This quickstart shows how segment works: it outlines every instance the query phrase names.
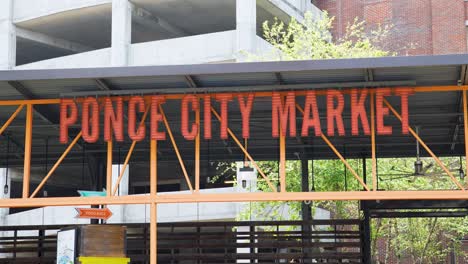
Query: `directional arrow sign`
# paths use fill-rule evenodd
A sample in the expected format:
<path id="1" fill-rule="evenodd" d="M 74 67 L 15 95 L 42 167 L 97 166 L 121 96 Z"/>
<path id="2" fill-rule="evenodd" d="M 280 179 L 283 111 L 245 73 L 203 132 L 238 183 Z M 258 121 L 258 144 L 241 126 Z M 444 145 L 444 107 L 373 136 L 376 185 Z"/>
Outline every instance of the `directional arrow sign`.
<path id="1" fill-rule="evenodd" d="M 110 218 L 113 215 L 111 211 L 107 208 L 102 209 L 94 208 L 75 208 L 79 214 L 75 217 L 79 218 L 96 219 L 101 219 L 106 220 Z"/>

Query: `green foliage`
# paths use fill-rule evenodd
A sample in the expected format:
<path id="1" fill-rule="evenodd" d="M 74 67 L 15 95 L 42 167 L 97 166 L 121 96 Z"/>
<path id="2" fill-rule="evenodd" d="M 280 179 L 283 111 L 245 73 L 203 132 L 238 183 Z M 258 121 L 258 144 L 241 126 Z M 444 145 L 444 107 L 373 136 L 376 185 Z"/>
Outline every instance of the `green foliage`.
<path id="1" fill-rule="evenodd" d="M 366 29 L 364 21 L 360 21 L 356 18 L 353 22 L 347 26 L 342 37 L 337 39 L 332 39 L 331 32 L 334 19 L 325 12 L 319 17 L 315 17 L 309 12 L 305 14 L 303 21 L 299 22 L 293 19 L 287 24 L 275 18 L 273 22 L 265 21 L 263 24 L 263 29 L 264 39 L 274 47 L 270 53 L 258 55 L 250 54 L 250 59 L 255 61 L 264 60 L 294 60 L 317 59 L 350 58 L 391 56 L 395 54 L 384 50 L 378 47 L 384 46 L 384 42 L 388 37 L 392 28 L 390 25 L 380 26 L 372 30 Z"/>
<path id="2" fill-rule="evenodd" d="M 365 27 L 365 22 L 357 19 L 346 27 L 342 38 L 332 39 L 331 32 L 334 18 L 325 13 L 318 18 L 307 12 L 303 21 L 299 22 L 293 19 L 287 24 L 276 19 L 272 23 L 265 21 L 263 25 L 264 37 L 274 48 L 267 54 L 247 54 L 249 59 L 253 61 L 323 59 L 371 57 L 393 56 L 394 54 L 383 49 L 392 29 L 392 25 L 380 26 L 372 30 Z M 373 256 L 378 260 L 377 240 L 384 238 L 387 247 L 385 259 L 389 258 L 388 252 L 393 252 L 399 259 L 410 258 L 413 263 L 443 263 L 451 244 L 460 255 L 460 240 L 468 235 L 468 218 L 462 218 L 414 218 L 412 219 L 378 219 L 373 221 L 372 234 Z M 456 187 L 446 174 L 430 159 L 423 159 L 425 166 L 424 175 L 413 175 L 415 158 L 378 159 L 378 188 L 385 190 L 416 190 L 455 189 Z M 308 164 L 313 176 L 314 191 L 334 191 L 359 190 L 363 189 L 339 160 L 317 160 Z M 300 219 L 302 203 L 296 202 L 266 202 L 262 203 L 252 203 L 239 215 L 239 219 L 280 220 L 287 214 L 290 220 Z M 313 202 L 313 208 L 321 207 L 329 210 L 334 218 L 359 218 L 358 203 L 353 201 L 335 202 Z M 297 161 L 287 161 L 287 191 L 301 191 L 301 163 Z M 278 163 L 274 161 L 259 162 L 260 167 L 273 182 L 278 182 Z M 461 166 L 457 157 L 448 157 L 441 160 L 458 176 L 457 169 Z M 364 175 L 362 160 L 349 160 L 351 167 L 360 175 Z M 266 182 L 259 182 L 258 187 L 260 191 L 271 192 Z M 371 176 L 371 161 L 367 159 L 366 174 Z M 371 177 L 367 177 L 368 186 L 372 186 Z M 312 176 L 308 180 L 312 184 Z M 288 213 L 283 212 L 287 209 Z"/>

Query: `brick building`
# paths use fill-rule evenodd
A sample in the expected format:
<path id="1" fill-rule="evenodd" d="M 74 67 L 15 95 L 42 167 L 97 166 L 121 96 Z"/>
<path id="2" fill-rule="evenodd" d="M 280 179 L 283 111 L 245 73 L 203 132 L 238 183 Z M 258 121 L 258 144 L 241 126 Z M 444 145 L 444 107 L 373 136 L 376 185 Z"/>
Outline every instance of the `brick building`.
<path id="1" fill-rule="evenodd" d="M 365 21 L 370 28 L 379 24 L 388 24 L 392 25 L 391 35 L 389 40 L 389 44 L 386 48 L 400 55 L 421 55 L 467 53 L 467 36 L 468 2 L 463 0 L 448 0 L 444 1 L 436 0 L 313 0 L 314 4 L 323 10 L 328 11 L 330 15 L 335 17 L 333 34 L 338 37 L 344 34 L 347 24 L 353 21 L 355 17 Z"/>

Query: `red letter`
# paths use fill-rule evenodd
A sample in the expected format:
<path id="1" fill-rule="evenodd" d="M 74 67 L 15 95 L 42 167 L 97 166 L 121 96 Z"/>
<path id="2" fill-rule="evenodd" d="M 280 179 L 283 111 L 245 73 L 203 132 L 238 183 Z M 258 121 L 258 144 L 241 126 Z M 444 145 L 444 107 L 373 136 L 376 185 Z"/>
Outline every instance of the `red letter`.
<path id="1" fill-rule="evenodd" d="M 164 132 L 160 132 L 158 128 L 159 126 L 159 122 L 163 121 L 163 117 L 161 113 L 159 113 L 159 108 L 161 103 L 162 105 L 165 101 L 165 98 L 162 96 L 152 96 L 151 101 L 151 118 L 150 131 L 151 139 L 154 140 L 165 140 L 166 138 L 166 133 Z"/>
<path id="2" fill-rule="evenodd" d="M 254 94 L 250 92 L 247 98 L 247 102 L 245 102 L 244 97 L 241 95 L 238 96 L 239 105 L 242 117 L 242 132 L 243 138 L 248 139 L 250 136 L 250 115 L 252 110 L 254 98 Z"/>
<path id="3" fill-rule="evenodd" d="M 408 104 L 408 96 L 412 94 L 413 94 L 413 89 L 409 88 L 399 88 L 397 89 L 396 89 L 395 93 L 401 97 L 401 107 L 402 127 L 402 132 L 403 134 L 407 134 L 409 133 L 409 129 Z"/>
<path id="4" fill-rule="evenodd" d="M 188 128 L 189 116 L 188 108 L 189 102 L 191 105 L 192 111 L 198 111 L 199 107 L 199 102 L 196 96 L 192 95 L 187 95 L 183 97 L 181 104 L 181 132 L 185 139 L 190 140 L 194 140 L 198 133 L 198 125 L 194 121 L 191 126 L 191 130 L 190 132 Z"/>
<path id="5" fill-rule="evenodd" d="M 377 134 L 382 135 L 391 135 L 392 133 L 392 127 L 390 126 L 385 126 L 384 123 L 384 116 L 388 115 L 389 113 L 389 108 L 388 108 L 383 105 L 383 100 L 385 95 L 386 96 L 391 95 L 391 90 L 388 88 L 383 88 L 381 89 L 376 89 L 376 108 Z"/>
<path id="6" fill-rule="evenodd" d="M 223 139 L 228 139 L 228 135 L 227 131 L 228 125 L 228 102 L 232 100 L 232 94 L 228 93 L 224 93 L 226 94 L 220 94 L 216 95 L 216 100 L 220 102 L 221 120 L 220 119 L 221 124 L 220 129 L 220 138 Z"/>
<path id="7" fill-rule="evenodd" d="M 138 127 L 138 130 L 136 130 L 136 106 L 138 106 L 138 112 L 143 113 L 145 112 L 145 102 L 142 96 L 134 96 L 129 100 L 128 105 L 128 134 L 130 139 L 134 141 L 140 141 L 144 140 L 146 131 L 145 124 L 144 122 L 141 122 Z"/>
<path id="8" fill-rule="evenodd" d="M 78 110 L 74 100 L 70 99 L 62 99 L 60 105 L 60 143 L 65 144 L 68 142 L 68 127 L 76 122 L 78 117 Z M 68 117 L 68 107 L 70 110 L 70 114 Z"/>
<path id="9" fill-rule="evenodd" d="M 317 136 L 321 136 L 321 128 L 320 119 L 318 111 L 316 99 L 316 95 L 315 91 L 307 91 L 305 102 L 304 114 L 302 127 L 302 131 L 301 136 L 306 137 L 309 135 L 309 128 L 313 126 L 315 130 L 315 135 Z M 312 112 L 312 117 L 310 117 L 310 116 Z"/>
<path id="10" fill-rule="evenodd" d="M 84 99 L 82 107 L 82 136 L 85 141 L 89 143 L 96 143 L 99 138 L 99 105 L 96 98 L 92 97 L 87 97 L 89 98 Z M 91 118 L 91 133 L 89 124 Z M 90 107 L 93 109 L 90 111 Z M 91 116 L 89 115 L 91 111 Z"/>
<path id="11" fill-rule="evenodd" d="M 112 141 L 112 135 L 111 126 L 114 133 L 115 138 L 118 142 L 122 142 L 124 140 L 123 125 L 123 101 L 122 97 L 116 97 L 116 105 L 117 109 L 115 113 L 113 105 L 111 98 L 105 98 L 104 121 L 104 141 Z"/>
<path id="12" fill-rule="evenodd" d="M 211 126 L 212 122 L 211 117 L 211 99 L 210 95 L 205 95 L 204 98 L 204 138 L 207 140 L 212 138 L 212 133 Z"/>
<path id="13" fill-rule="evenodd" d="M 280 119 L 281 131 L 283 135 L 287 135 L 288 117 L 289 115 L 289 127 L 290 137 L 296 137 L 296 123 L 295 92 L 288 92 L 286 99 L 285 104 L 283 105 L 280 94 L 277 92 L 273 92 L 272 99 L 272 136 L 276 138 L 279 136 L 278 119 Z"/>
<path id="14" fill-rule="evenodd" d="M 328 90 L 327 93 L 327 132 L 328 136 L 334 136 L 335 132 L 334 125 L 334 120 L 336 120 L 338 130 L 338 134 L 344 137 L 345 133 L 343 122 L 342 114 L 344 107 L 344 98 L 343 94 L 339 91 L 335 90 Z M 337 104 L 336 109 L 334 106 L 334 102 L 336 98 Z"/>
<path id="15" fill-rule="evenodd" d="M 360 89 L 360 95 L 358 98 L 359 93 L 359 89 L 352 89 L 351 94 L 351 111 L 352 135 L 355 136 L 359 135 L 359 118 L 360 118 L 363 130 L 365 135 L 370 135 L 370 131 L 369 124 L 366 111 L 365 104 L 367 98 L 368 90 L 366 89 Z"/>

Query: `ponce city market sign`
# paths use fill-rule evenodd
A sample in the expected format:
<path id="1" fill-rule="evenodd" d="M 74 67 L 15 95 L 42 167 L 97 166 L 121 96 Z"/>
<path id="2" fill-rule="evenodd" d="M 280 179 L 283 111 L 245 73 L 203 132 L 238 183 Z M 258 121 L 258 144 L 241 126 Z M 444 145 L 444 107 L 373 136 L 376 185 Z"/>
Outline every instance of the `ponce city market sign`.
<path id="1" fill-rule="evenodd" d="M 408 134 L 408 97 L 413 92 L 411 88 L 379 88 L 372 92 L 367 89 L 353 89 L 344 91 L 331 89 L 319 94 L 314 90 L 299 92 L 271 92 L 272 110 L 272 137 L 279 137 L 280 133 L 294 137 L 298 134 L 296 127 L 296 96 L 305 96 L 304 110 L 300 135 L 304 137 L 309 136 L 311 130 L 315 136 L 320 136 L 322 132 L 322 126 L 317 104 L 317 96 L 325 96 L 327 105 L 326 112 L 326 134 L 334 137 L 336 131 L 341 137 L 346 134 L 342 117 L 345 104 L 344 93 L 349 93 L 351 116 L 351 136 L 359 135 L 359 124 L 364 135 L 370 135 L 369 119 L 367 114 L 366 103 L 370 98 L 375 99 L 375 107 L 376 131 L 378 135 L 392 135 L 392 127 L 384 124 L 384 117 L 389 115 L 389 109 L 384 105 L 383 101 L 386 96 L 400 96 L 402 127 L 402 134 Z M 127 105 L 127 135 L 131 140 L 140 141 L 148 137 L 153 140 L 166 140 L 166 133 L 159 128 L 164 118 L 160 110 L 166 99 L 164 95 L 154 95 L 146 98 L 141 96 L 121 97 L 108 97 L 100 99 L 89 97 L 78 100 L 68 99 L 62 99 L 60 105 L 60 142 L 64 144 L 68 142 L 68 130 L 71 125 L 81 122 L 82 134 L 83 139 L 89 143 L 96 143 L 102 135 L 104 141 L 111 141 L 113 135 L 116 141 L 124 141 L 124 100 Z M 194 140 L 198 133 L 199 127 L 193 118 L 191 120 L 191 113 L 203 110 L 203 137 L 208 140 L 212 138 L 212 114 L 211 109 L 213 100 L 219 102 L 220 108 L 220 139 L 228 139 L 228 102 L 237 100 L 242 120 L 242 138 L 250 138 L 250 119 L 255 98 L 255 93 L 218 93 L 220 94 L 184 95 L 181 99 L 181 133 L 186 140 Z M 137 113 L 143 113 L 149 109 L 149 135 L 145 134 L 147 130 L 145 123 L 137 121 Z M 104 131 L 101 136 L 100 127 L 100 117 L 104 125 Z M 79 113 L 78 103 L 81 103 L 81 113 Z"/>

